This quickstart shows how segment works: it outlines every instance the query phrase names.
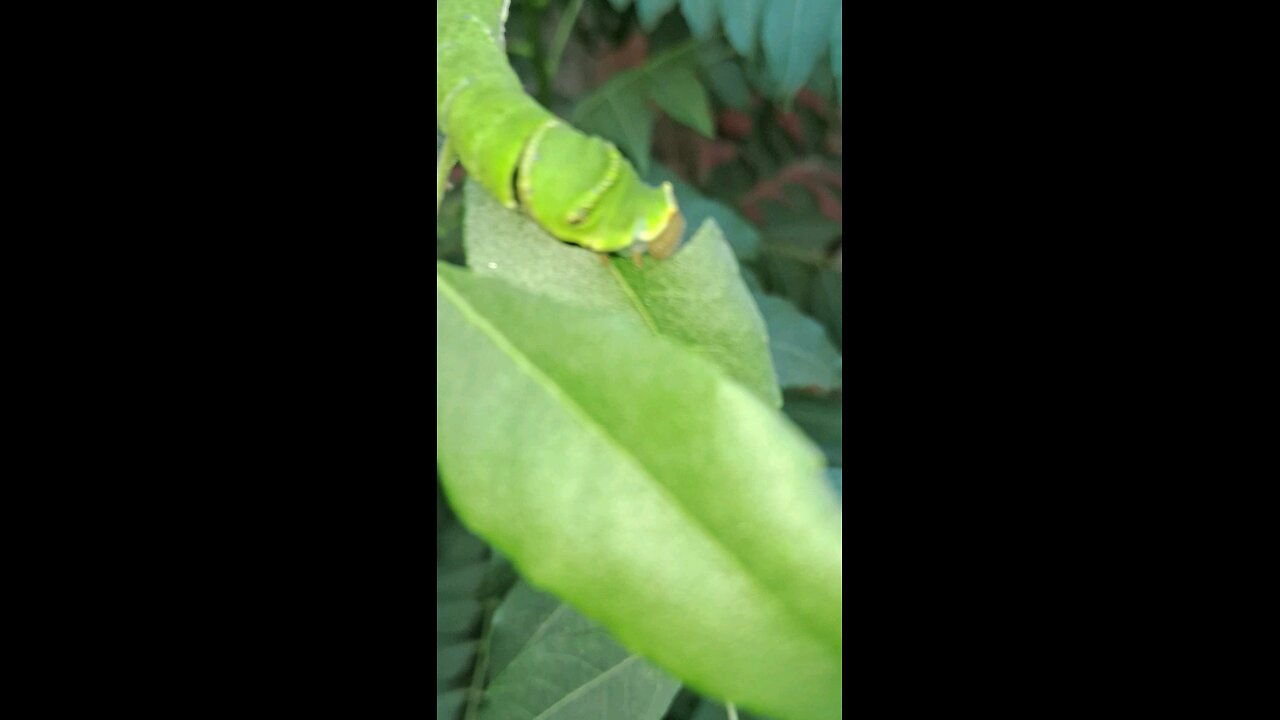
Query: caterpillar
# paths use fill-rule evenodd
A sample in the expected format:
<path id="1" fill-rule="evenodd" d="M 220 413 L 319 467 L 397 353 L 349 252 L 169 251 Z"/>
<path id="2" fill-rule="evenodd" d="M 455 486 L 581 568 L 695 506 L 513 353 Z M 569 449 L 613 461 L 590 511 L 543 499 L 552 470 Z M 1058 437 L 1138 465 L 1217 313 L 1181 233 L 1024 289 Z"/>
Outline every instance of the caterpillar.
<path id="1" fill-rule="evenodd" d="M 527 94 L 506 57 L 504 29 L 511 0 L 437 0 L 437 122 L 451 149 L 470 176 L 507 207 L 522 211 L 555 238 L 601 253 L 646 251 L 659 260 L 674 253 L 684 232 L 684 223 L 670 182 L 655 188 L 644 183 L 615 145 L 598 137 L 589 136 L 556 117 Z"/>

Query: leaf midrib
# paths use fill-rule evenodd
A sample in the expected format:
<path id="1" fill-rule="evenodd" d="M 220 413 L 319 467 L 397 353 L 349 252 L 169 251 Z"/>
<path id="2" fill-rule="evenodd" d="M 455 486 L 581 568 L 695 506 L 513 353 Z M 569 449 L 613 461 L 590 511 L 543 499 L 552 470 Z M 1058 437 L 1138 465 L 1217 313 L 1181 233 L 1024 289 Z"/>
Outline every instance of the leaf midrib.
<path id="1" fill-rule="evenodd" d="M 614 437 L 572 397 L 548 376 L 503 333 L 481 314 L 437 272 L 437 285 L 455 304 L 462 313 L 467 318 L 522 370 L 553 397 L 558 398 L 588 428 L 593 430 L 617 450 L 623 459 L 635 466 L 663 498 L 705 535 L 744 575 L 782 610 L 785 615 L 799 621 L 797 625 L 818 642 L 819 647 L 838 655 L 839 651 L 828 644 L 830 633 L 824 628 L 816 627 L 806 615 L 798 612 L 771 587 L 760 579 L 747 564 L 667 488 L 652 475 L 648 467 Z"/>
<path id="2" fill-rule="evenodd" d="M 638 655 L 632 654 L 610 668 L 592 678 L 566 695 L 531 720 L 541 720 L 554 711 L 566 705 L 584 693 L 591 687 L 601 682 L 607 677 L 617 672 L 629 663 L 639 659 Z"/>

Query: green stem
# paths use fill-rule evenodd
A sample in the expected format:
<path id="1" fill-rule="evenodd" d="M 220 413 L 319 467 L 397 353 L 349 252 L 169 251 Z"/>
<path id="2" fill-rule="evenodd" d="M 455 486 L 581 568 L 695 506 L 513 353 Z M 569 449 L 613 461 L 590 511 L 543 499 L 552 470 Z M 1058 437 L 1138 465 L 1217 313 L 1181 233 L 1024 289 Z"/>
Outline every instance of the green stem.
<path id="1" fill-rule="evenodd" d="M 739 720 L 735 705 L 731 703 L 726 703 L 726 707 L 728 718 L 728 720 Z"/>
<path id="2" fill-rule="evenodd" d="M 534 72 L 537 85 L 537 98 L 542 107 L 549 107 L 551 100 L 551 83 L 547 73 L 547 61 L 546 46 L 542 32 L 542 26 L 545 10 L 536 6 L 531 11 L 534 17 L 530 24 L 531 32 L 530 39 L 533 45 L 533 54 Z"/>
<path id="3" fill-rule="evenodd" d="M 467 699 L 464 715 L 464 720 L 476 720 L 486 678 L 489 659 L 489 638 L 492 628 L 493 615 L 498 605 L 497 599 L 489 598 L 485 603 L 482 629 L 477 648 L 477 656 L 470 685 L 468 690 Z"/>
<path id="4" fill-rule="evenodd" d="M 562 56 L 572 30 L 585 0 L 571 0 L 571 5 L 562 16 L 552 41 L 546 72 L 550 79 L 554 79 L 557 75 Z"/>
<path id="5" fill-rule="evenodd" d="M 450 138 L 446 138 L 439 155 L 437 163 L 437 215 L 440 208 L 444 194 L 448 186 L 448 177 L 456 161 L 456 155 Z"/>

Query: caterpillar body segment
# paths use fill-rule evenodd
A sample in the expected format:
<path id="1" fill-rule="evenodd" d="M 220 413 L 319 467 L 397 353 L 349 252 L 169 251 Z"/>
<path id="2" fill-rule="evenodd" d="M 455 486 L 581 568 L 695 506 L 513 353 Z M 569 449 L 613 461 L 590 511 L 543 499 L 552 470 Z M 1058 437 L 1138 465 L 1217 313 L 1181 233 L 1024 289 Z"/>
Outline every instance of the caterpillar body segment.
<path id="1" fill-rule="evenodd" d="M 508 6 L 507 0 L 439 0 L 437 7 L 437 121 L 470 176 L 509 208 L 519 208 L 555 237 L 600 253 L 644 249 L 660 259 L 674 251 L 683 233 L 684 222 L 668 182 L 656 188 L 643 183 L 632 166 L 611 143 L 587 135 L 554 116 L 526 94 L 503 49 L 503 27 Z"/>

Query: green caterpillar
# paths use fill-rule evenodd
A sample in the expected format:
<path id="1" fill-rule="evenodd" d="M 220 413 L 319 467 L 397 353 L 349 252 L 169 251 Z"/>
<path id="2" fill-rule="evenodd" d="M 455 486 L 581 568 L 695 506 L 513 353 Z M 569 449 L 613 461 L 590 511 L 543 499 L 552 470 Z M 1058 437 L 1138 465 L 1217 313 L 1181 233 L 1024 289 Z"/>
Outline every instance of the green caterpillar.
<path id="1" fill-rule="evenodd" d="M 510 209 L 521 209 L 554 237 L 600 253 L 646 250 L 659 260 L 668 256 L 677 248 L 685 226 L 669 182 L 657 188 L 646 185 L 613 144 L 576 130 L 528 97 L 505 55 L 504 31 L 510 0 L 437 0 L 437 121 L 450 147 L 471 176 Z"/>

